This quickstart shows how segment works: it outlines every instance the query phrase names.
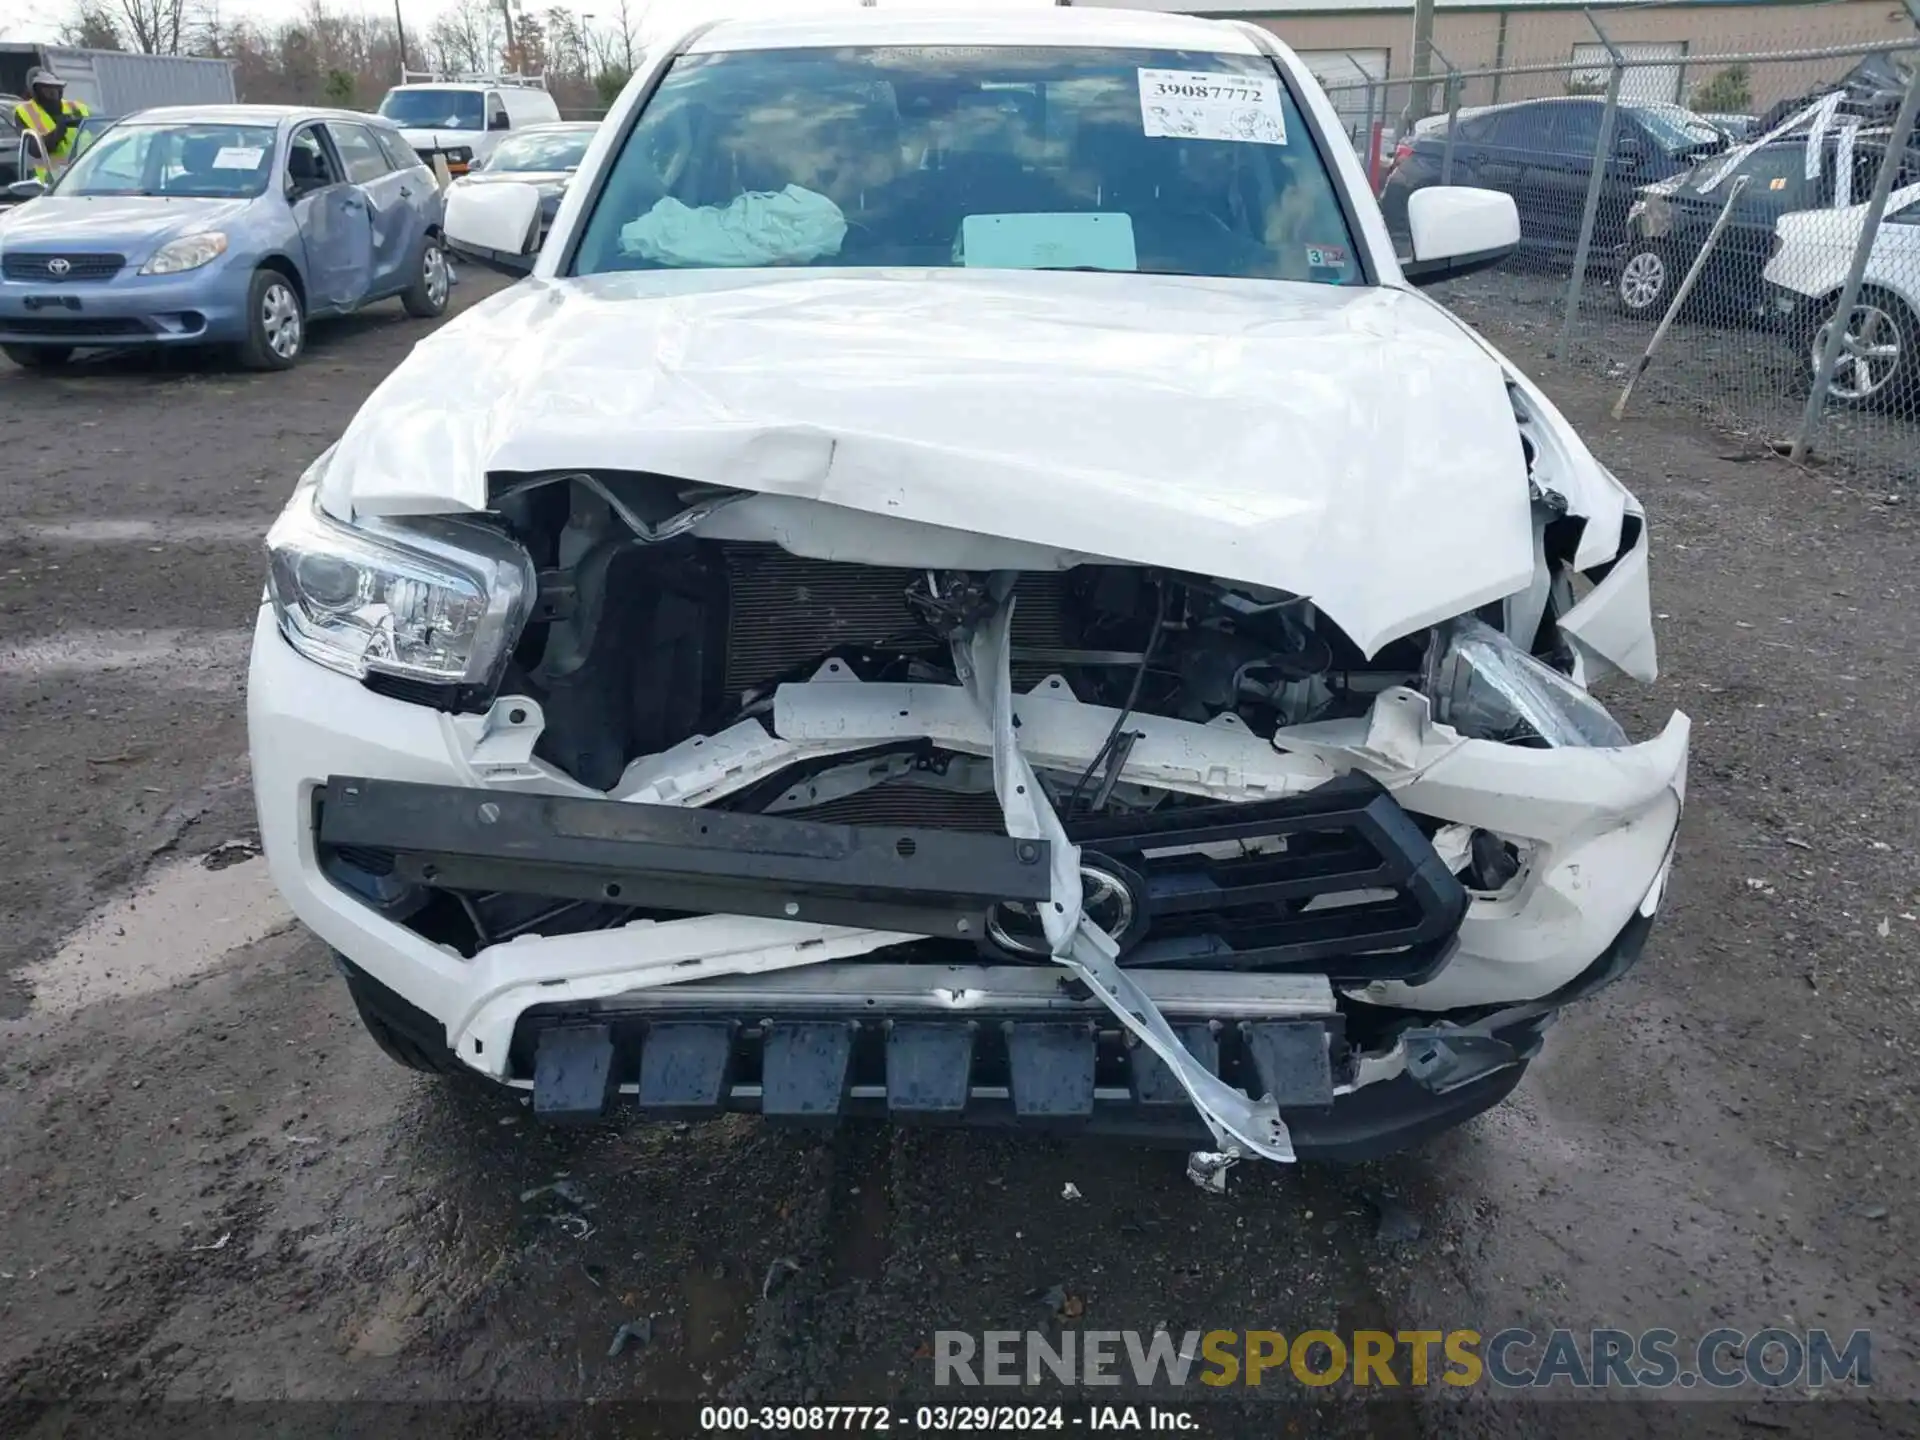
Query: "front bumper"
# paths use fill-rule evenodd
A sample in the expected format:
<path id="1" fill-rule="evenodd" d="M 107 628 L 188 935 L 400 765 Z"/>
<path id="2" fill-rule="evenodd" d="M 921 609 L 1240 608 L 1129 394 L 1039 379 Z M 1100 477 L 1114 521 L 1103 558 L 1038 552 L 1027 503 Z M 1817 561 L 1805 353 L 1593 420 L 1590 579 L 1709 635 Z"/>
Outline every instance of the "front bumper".
<path id="1" fill-rule="evenodd" d="M 487 715 L 451 715 L 385 696 L 299 658 L 278 634 L 270 608 L 261 608 L 249 684 L 250 745 L 264 846 L 277 884 L 296 913 L 351 964 L 365 981 L 426 1019 L 464 1064 L 499 1081 L 538 1088 L 540 1031 L 580 1023 L 608 1028 L 601 1070 L 618 1087 L 639 1086 L 645 1048 L 620 1041 L 621 1024 L 645 1033 L 658 1004 L 680 1005 L 695 987 L 786 973 L 823 976 L 837 963 L 910 962 L 929 931 L 924 918 L 829 909 L 797 915 L 786 904 L 899 905 L 902 891 L 826 883 L 787 895 L 786 874 L 738 912 L 643 920 L 610 930 L 507 939 L 469 953 L 434 943 L 329 878 L 327 844 L 383 843 L 409 855 L 416 881 L 432 863 L 496 864 L 514 853 L 469 843 L 481 827 L 535 795 L 585 803 L 580 815 L 672 809 L 680 819 L 803 758 L 855 752 L 909 734 L 976 755 L 994 753 L 981 717 L 954 686 L 901 687 L 840 681 L 782 687 L 771 734 L 752 721 L 635 763 L 613 799 L 580 786 L 531 755 L 541 724 L 537 704 L 503 700 Z M 1300 1083 L 1343 1094 L 1399 1082 L 1424 1064 L 1423 1093 L 1496 1100 L 1484 1082 L 1525 1061 L 1525 1046 L 1497 1042 L 1486 1075 L 1441 1066 L 1420 1054 L 1475 1026 L 1537 1027 L 1583 977 L 1613 962 L 1624 936 L 1643 935 L 1663 889 L 1683 793 L 1688 723 L 1677 715 L 1660 737 L 1622 751 L 1534 750 L 1464 740 L 1426 720 L 1410 691 L 1369 718 L 1287 731 L 1284 751 L 1228 728 L 1135 717 L 1141 737 L 1125 778 L 1194 795 L 1271 802 L 1321 793 L 1337 776 L 1365 777 L 1393 798 L 1395 810 L 1517 838 L 1527 847 L 1522 872 L 1496 895 L 1471 896 L 1436 973 L 1327 978 L 1334 962 L 1226 977 L 1252 987 L 1250 999 L 1269 1013 L 1234 1017 L 1193 1010 L 1222 976 L 1214 971 L 1127 968 L 1177 1027 L 1307 1020 L 1321 1036 L 1321 1067 Z M 377 781 L 450 788 L 475 819 L 465 834 L 326 833 L 333 777 L 377 777 Z M 1056 755 L 1090 754 L 1114 719 L 1111 711 L 1036 692 L 1018 697 L 1019 749 L 1057 768 Z M 674 884 L 687 877 L 617 856 L 595 869 L 535 838 L 517 854 L 567 893 L 584 882 Z M 1115 1028 L 1095 1045 L 1096 1090 L 1132 1089 L 1117 1052 L 1101 1061 L 1098 1043 L 1127 1046 Z M 946 875 L 949 917 L 973 914 L 983 882 Z M 1013 873 L 1038 863 L 994 837 L 988 859 Z M 847 1081 L 849 1097 L 893 1108 L 871 1079 Z M 1311 1016 L 1280 1003 L 1301 984 L 1318 987 Z M 754 1010 L 704 1019 L 742 1028 L 766 1016 Z M 1222 1078 L 1246 1075 L 1229 1040 Z M 1050 984 L 1074 983 L 1065 971 L 1037 966 Z M 1312 1104 L 1287 1121 L 1309 1135 Z M 991 1066 L 967 1088 L 995 1089 Z M 587 839 L 605 841 L 606 826 L 589 820 Z"/>
<path id="2" fill-rule="evenodd" d="M 109 280 L 55 283 L 0 281 L 0 344 L 55 346 L 162 346 L 238 342 L 247 334 L 246 297 L 252 271 L 229 255 L 200 270 L 172 276 L 140 276 L 131 265 Z"/>

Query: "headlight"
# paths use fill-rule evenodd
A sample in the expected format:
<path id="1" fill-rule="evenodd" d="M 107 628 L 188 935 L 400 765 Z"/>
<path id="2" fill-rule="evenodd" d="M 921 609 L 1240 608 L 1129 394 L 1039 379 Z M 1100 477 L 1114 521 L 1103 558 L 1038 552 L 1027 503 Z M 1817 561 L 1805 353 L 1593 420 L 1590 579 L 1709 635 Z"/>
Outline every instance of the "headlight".
<path id="1" fill-rule="evenodd" d="M 464 164 L 470 162 L 472 157 L 472 151 L 470 147 L 454 147 L 448 149 L 445 153 L 449 162 Z"/>
<path id="2" fill-rule="evenodd" d="M 140 270 L 140 274 L 155 275 L 179 273 L 199 268 L 209 263 L 225 252 L 228 246 L 227 236 L 220 232 L 203 232 L 174 240 L 162 246 Z"/>
<path id="3" fill-rule="evenodd" d="M 481 522 L 437 517 L 343 525 L 322 512 L 317 503 L 318 481 L 331 459 L 331 450 L 303 477 L 288 506 L 268 533 L 269 591 L 282 633 L 298 652 L 319 664 L 358 679 L 377 672 L 437 684 L 492 688 L 527 620 L 538 585 L 531 559 L 519 544 Z"/>
<path id="4" fill-rule="evenodd" d="M 1478 620 L 1462 617 L 1435 628 L 1426 656 L 1425 686 L 1436 720 L 1470 738 L 1509 742 L 1541 742 L 1554 747 L 1619 747 L 1629 744 L 1625 732 L 1607 712 L 1582 689 L 1511 642 L 1504 634 Z"/>

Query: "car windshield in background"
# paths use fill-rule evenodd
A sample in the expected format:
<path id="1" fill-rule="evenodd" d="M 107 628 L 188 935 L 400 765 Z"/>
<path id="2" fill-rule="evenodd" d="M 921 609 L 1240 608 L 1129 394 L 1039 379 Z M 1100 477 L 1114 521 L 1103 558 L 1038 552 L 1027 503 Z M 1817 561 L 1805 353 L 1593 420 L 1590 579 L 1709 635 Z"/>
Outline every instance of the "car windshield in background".
<path id="1" fill-rule="evenodd" d="M 79 155 L 55 189 L 60 196 L 148 195 L 188 198 L 239 198 L 262 194 L 272 170 L 276 132 L 274 127 L 225 124 L 119 122 Z"/>
<path id="2" fill-rule="evenodd" d="M 577 168 L 595 133 L 591 128 L 577 131 L 531 131 L 512 136 L 502 142 L 483 168 L 489 171 L 540 172 L 560 172 Z"/>
<path id="3" fill-rule="evenodd" d="M 1297 106 L 1270 62 L 1254 56 L 1118 49 L 933 46 L 727 52 L 676 59 L 612 163 L 572 263 L 574 275 L 633 269 L 785 265 L 1083 269 L 1354 284 L 1363 277 L 1334 183 Z"/>
<path id="4" fill-rule="evenodd" d="M 1678 107 L 1646 107 L 1637 107 L 1637 117 L 1656 143 L 1669 153 L 1678 154 L 1704 147 L 1725 147 L 1728 137 L 1722 130 Z"/>
<path id="5" fill-rule="evenodd" d="M 390 91 L 381 102 L 379 113 L 401 127 L 420 129 L 480 130 L 484 128 L 483 96 L 477 91 L 441 89 L 407 89 Z"/>

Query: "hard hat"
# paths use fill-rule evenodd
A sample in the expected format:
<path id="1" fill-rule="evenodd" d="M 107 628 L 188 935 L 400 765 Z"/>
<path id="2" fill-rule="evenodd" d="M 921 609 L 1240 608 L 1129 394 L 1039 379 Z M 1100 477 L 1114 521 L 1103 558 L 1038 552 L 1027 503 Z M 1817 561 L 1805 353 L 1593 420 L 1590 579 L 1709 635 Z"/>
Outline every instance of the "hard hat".
<path id="1" fill-rule="evenodd" d="M 29 91 L 41 87 L 64 89 L 66 83 L 51 70 L 45 67 L 34 67 L 27 76 L 27 87 Z"/>

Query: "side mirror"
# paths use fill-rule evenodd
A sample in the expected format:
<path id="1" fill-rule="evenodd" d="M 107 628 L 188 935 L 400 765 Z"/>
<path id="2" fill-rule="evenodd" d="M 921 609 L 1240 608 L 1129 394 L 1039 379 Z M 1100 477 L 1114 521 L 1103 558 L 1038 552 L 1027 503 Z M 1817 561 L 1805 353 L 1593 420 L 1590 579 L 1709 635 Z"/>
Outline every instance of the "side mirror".
<path id="1" fill-rule="evenodd" d="M 7 187 L 7 192 L 12 198 L 23 201 L 37 198 L 46 193 L 47 186 L 38 179 L 29 178 L 10 183 Z"/>
<path id="2" fill-rule="evenodd" d="M 509 115 L 502 110 L 491 116 L 488 125 L 489 131 L 504 131 L 510 129 L 511 124 Z"/>
<path id="3" fill-rule="evenodd" d="M 1623 137 L 1616 142 L 1615 150 L 1616 158 L 1623 169 L 1630 171 L 1638 169 L 1645 161 L 1646 153 L 1641 141 L 1632 137 Z"/>
<path id="4" fill-rule="evenodd" d="M 537 224 L 542 197 L 537 187 L 515 181 L 495 184 L 455 185 L 446 190 L 444 230 L 449 247 L 493 268 L 520 274 L 530 270 L 538 245 Z"/>
<path id="5" fill-rule="evenodd" d="M 1489 268 L 1512 254 L 1520 242 L 1520 223 L 1514 199 L 1505 193 L 1475 187 L 1431 186 L 1414 191 L 1409 197 L 1407 211 L 1412 258 L 1401 267 L 1408 282 L 1423 285 Z"/>

